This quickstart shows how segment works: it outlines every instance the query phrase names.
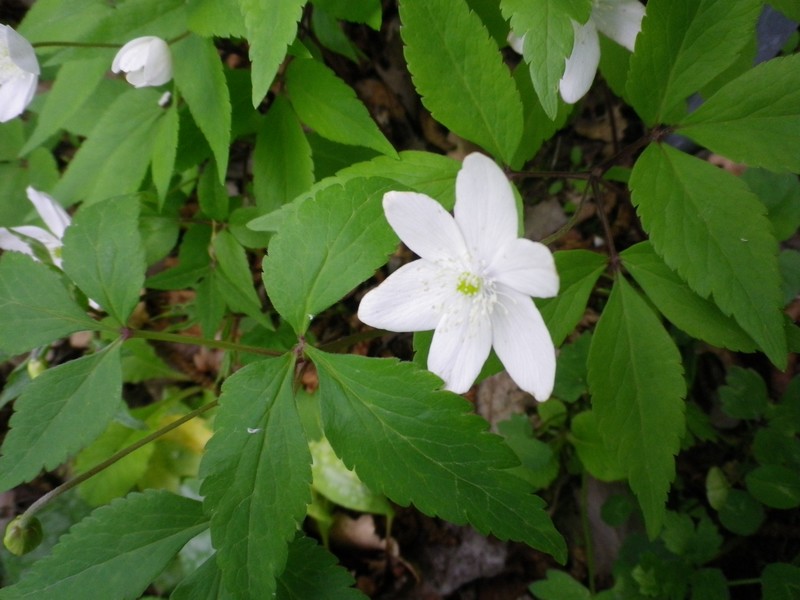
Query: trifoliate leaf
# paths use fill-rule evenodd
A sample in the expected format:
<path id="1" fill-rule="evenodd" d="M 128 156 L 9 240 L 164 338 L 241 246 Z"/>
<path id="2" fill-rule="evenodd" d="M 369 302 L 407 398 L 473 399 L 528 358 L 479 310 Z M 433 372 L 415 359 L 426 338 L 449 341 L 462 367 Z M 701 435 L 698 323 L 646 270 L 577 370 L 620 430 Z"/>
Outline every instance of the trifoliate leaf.
<path id="1" fill-rule="evenodd" d="M 359 179 L 322 189 L 315 197 L 302 203 L 286 219 L 277 235 L 271 241 L 268 255 L 264 261 L 264 280 L 267 292 L 275 308 L 295 329 L 298 334 L 305 332 L 312 318 L 348 293 L 357 285 L 370 277 L 396 247 L 397 239 L 384 217 L 381 201 L 384 193 L 398 187 L 395 182 L 379 178 Z"/>
<path id="2" fill-rule="evenodd" d="M 240 8 L 245 20 L 250 58 L 252 62 L 252 101 L 254 108 L 258 106 L 266 95 L 278 69 L 286 54 L 288 45 L 294 40 L 297 32 L 297 25 L 301 17 L 305 0 L 239 0 Z"/>
<path id="3" fill-rule="evenodd" d="M 207 140 L 215 158 L 219 180 L 224 183 L 226 177 L 231 133 L 231 106 L 229 93 L 220 57 L 211 39 L 207 39 L 196 35 L 190 35 L 172 46 L 174 79 L 195 121 Z"/>
<path id="4" fill-rule="evenodd" d="M 733 3 L 728 0 L 651 0 L 647 5 L 647 10 L 631 61 L 627 87 L 628 99 L 636 111 L 649 126 L 661 122 L 673 123 L 685 115 L 687 98 L 736 61 L 743 47 L 755 32 L 755 26 L 762 7 L 761 0 L 741 0 Z"/>
<path id="5" fill-rule="evenodd" d="M 623 264 L 662 314 L 675 325 L 690 335 L 716 346 L 738 351 L 753 352 L 756 348 L 755 342 L 742 329 L 735 320 L 725 314 L 710 300 L 697 295 L 680 276 L 670 269 L 655 252 L 650 242 L 642 242 L 627 249 L 620 254 Z"/>
<path id="6" fill-rule="evenodd" d="M 16 252 L 5 252 L 0 259 L 0 350 L 10 355 L 19 354 L 77 331 L 101 329 L 100 324 L 88 316 L 73 300 L 62 280 L 51 268 L 34 261 L 27 255 Z"/>
<path id="7" fill-rule="evenodd" d="M 667 493 L 675 474 L 674 455 L 678 452 L 685 427 L 683 399 L 687 391 L 679 351 L 654 312 L 623 277 L 618 277 L 594 334 L 590 351 L 588 376 L 593 408 L 605 445 L 615 450 L 618 463 L 627 472 L 628 480 L 642 507 L 648 533 L 652 539 L 660 530 L 664 516 Z"/>
<path id="8" fill-rule="evenodd" d="M 787 358 L 786 336 L 781 312 L 782 298 L 777 259 L 777 244 L 766 216 L 764 207 L 742 181 L 729 173 L 665 145 L 650 145 L 638 159 L 631 175 L 632 200 L 656 252 L 670 268 L 677 272 L 697 294 L 705 298 L 711 296 L 723 313 L 732 316 L 778 368 L 785 369 Z M 686 244 L 685 240 L 699 240 L 703 243 Z M 680 224 L 680 231 L 676 232 L 676 224 Z"/>
<path id="9" fill-rule="evenodd" d="M 15 404 L 15 412 L 10 421 L 11 428 L 4 440 L 0 460 L 0 490 L 7 490 L 22 482 L 32 480 L 41 469 L 52 470 L 101 434 L 119 409 L 122 386 L 119 345 L 111 345 L 104 350 L 49 369 L 31 381 Z"/>
<path id="10" fill-rule="evenodd" d="M 486 422 L 471 413 L 468 402 L 448 392 L 436 391 L 442 384 L 437 377 L 409 363 L 350 355 L 334 355 L 308 348 L 307 352 L 316 365 L 319 373 L 323 428 L 333 448 L 348 467 L 355 469 L 359 477 L 375 491 L 381 491 L 399 505 L 412 503 L 424 513 L 439 516 L 457 524 L 468 522 L 481 532 L 524 542 L 561 560 L 566 557 L 564 542 L 553 526 L 540 499 L 530 493 L 528 485 L 507 471 L 516 461 L 513 453 L 498 437 L 488 433 Z"/>
<path id="11" fill-rule="evenodd" d="M 505 163 L 510 163 L 520 142 L 523 122 L 522 107 L 519 94 L 497 46 L 476 14 L 470 11 L 464 0 L 429 0 L 425 2 L 406 0 L 400 3 L 401 34 L 405 44 L 405 56 L 416 88 L 422 97 L 422 102 L 437 120 L 460 136 L 481 146 Z"/>
<path id="12" fill-rule="evenodd" d="M 286 83 L 291 103 L 300 120 L 324 137 L 339 143 L 364 146 L 396 158 L 395 150 L 372 119 L 367 109 L 350 87 L 321 62 L 308 58 L 295 58 L 288 67 L 286 75 Z"/>
<path id="13" fill-rule="evenodd" d="M 256 203 L 263 214 L 279 208 L 310 188 L 314 181 L 314 166 L 311 156 L 311 148 L 300 124 L 287 99 L 283 96 L 278 96 L 272 104 L 258 131 L 253 158 L 253 180 Z"/>
<path id="14" fill-rule="evenodd" d="M 797 154 L 797 142 L 800 137 L 800 54 L 787 57 L 777 58 L 757 66 L 725 85 L 693 113 L 680 121 L 679 131 L 715 152 L 722 154 L 738 162 L 779 171 L 800 172 L 800 159 Z M 726 8 L 731 4 L 725 1 Z"/>
<path id="15" fill-rule="evenodd" d="M 95 511 L 88 517 L 73 527 L 67 535 L 62 537 L 50 555 L 34 564 L 17 584 L 0 590 L 0 598 L 6 600 L 52 598 L 73 599 L 91 597 L 132 600 L 138 598 L 184 544 L 208 527 L 199 502 L 164 491 L 149 491 L 129 495 Z"/>
<path id="16" fill-rule="evenodd" d="M 258 361 L 243 368 L 225 381 L 215 422 L 216 432 L 207 446 L 201 467 L 201 476 L 205 478 L 201 491 L 206 511 L 212 515 L 211 532 L 225 586 L 234 598 L 270 598 L 276 589 L 276 577 L 283 571 L 288 555 L 288 545 L 306 512 L 306 506 L 311 500 L 311 457 L 295 403 L 293 389 L 294 361 L 291 354 L 280 358 Z"/>
<path id="17" fill-rule="evenodd" d="M 574 329 L 584 314 L 589 297 L 599 276 L 605 270 L 607 259 L 604 255 L 584 250 L 555 251 L 554 258 L 560 281 L 559 295 L 551 299 L 537 299 L 536 303 L 547 325 L 556 346 L 560 346 L 566 338 Z"/>

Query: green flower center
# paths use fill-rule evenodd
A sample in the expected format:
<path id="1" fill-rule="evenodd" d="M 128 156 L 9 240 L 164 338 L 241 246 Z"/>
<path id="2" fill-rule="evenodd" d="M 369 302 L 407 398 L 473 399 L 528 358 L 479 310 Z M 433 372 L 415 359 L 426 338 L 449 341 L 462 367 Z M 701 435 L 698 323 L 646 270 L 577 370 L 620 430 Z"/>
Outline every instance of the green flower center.
<path id="1" fill-rule="evenodd" d="M 464 272 L 460 276 L 456 287 L 457 291 L 467 296 L 474 296 L 480 292 L 482 287 L 482 279 L 474 274 L 468 272 Z"/>

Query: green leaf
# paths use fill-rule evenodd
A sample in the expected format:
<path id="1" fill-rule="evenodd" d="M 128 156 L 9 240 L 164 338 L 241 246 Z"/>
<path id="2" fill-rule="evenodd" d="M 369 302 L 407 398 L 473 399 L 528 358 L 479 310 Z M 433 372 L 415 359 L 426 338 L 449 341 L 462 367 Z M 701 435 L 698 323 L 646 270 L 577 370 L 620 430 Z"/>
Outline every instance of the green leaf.
<path id="1" fill-rule="evenodd" d="M 217 564 L 216 554 L 212 554 L 206 561 L 179 583 L 170 596 L 170 600 L 232 600 L 233 596 L 227 591 L 222 581 L 222 574 Z"/>
<path id="2" fill-rule="evenodd" d="M 67 535 L 61 538 L 51 555 L 37 562 L 16 585 L 0 590 L 0 597 L 4 600 L 55 598 L 70 599 L 88 597 L 130 599 L 138 598 L 184 544 L 207 527 L 199 502 L 164 491 L 149 491 L 129 495 L 95 511 L 88 517 L 73 527 Z"/>
<path id="3" fill-rule="evenodd" d="M 52 87 L 46 97 L 45 102 L 36 123 L 36 128 L 18 154 L 24 155 L 40 145 L 62 128 L 69 119 L 88 99 L 94 92 L 109 68 L 107 56 L 86 60 L 75 60 L 66 63 L 60 68 Z"/>
<path id="4" fill-rule="evenodd" d="M 748 493 L 737 489 L 730 489 L 718 513 L 720 522 L 726 529 L 741 536 L 748 536 L 753 534 L 759 529 L 765 518 L 763 506 Z"/>
<path id="5" fill-rule="evenodd" d="M 313 198 L 302 203 L 285 221 L 280 232 L 271 241 L 268 255 L 264 260 L 264 280 L 267 292 L 275 308 L 294 328 L 299 335 L 305 332 L 313 316 L 336 302 L 360 283 L 370 277 L 396 247 L 397 238 L 383 216 L 382 199 L 384 193 L 397 187 L 395 183 L 384 179 L 353 179 L 344 184 L 325 188 Z"/>
<path id="6" fill-rule="evenodd" d="M 647 10 L 630 64 L 627 87 L 628 100 L 648 126 L 661 122 L 673 123 L 685 115 L 687 98 L 736 61 L 742 49 L 754 34 L 756 22 L 762 7 L 761 0 L 651 0 L 647 5 Z"/>
<path id="7" fill-rule="evenodd" d="M 224 183 L 227 172 L 228 156 L 231 137 L 231 103 L 221 60 L 212 40 L 192 35 L 171 46 L 175 82 L 195 121 L 207 140 L 215 158 L 220 182 Z"/>
<path id="8" fill-rule="evenodd" d="M 626 472 L 621 461 L 616 455 L 616 447 L 604 442 L 595 412 L 588 410 L 577 414 L 571 421 L 570 441 L 574 447 L 582 464 L 588 473 L 599 480 L 609 482 L 624 479 Z"/>
<path id="9" fill-rule="evenodd" d="M 284 96 L 278 96 L 271 106 L 258 131 L 253 158 L 253 177 L 254 193 L 257 205 L 262 212 L 270 212 L 279 208 L 310 188 L 314 181 L 314 166 L 311 156 L 311 148 L 301 126 L 291 106 Z"/>
<path id="10" fill-rule="evenodd" d="M 297 32 L 297 25 L 301 17 L 305 0 L 239 0 L 240 9 L 244 17 L 249 45 L 249 54 L 252 64 L 252 101 L 254 108 L 258 106 L 266 95 L 278 69 L 284 58 L 289 44 L 294 40 Z"/>
<path id="11" fill-rule="evenodd" d="M 114 196 L 137 191 L 150 163 L 157 130 L 157 122 L 164 112 L 158 104 L 160 93 L 152 89 L 132 89 L 123 92 L 100 116 L 90 134 L 70 163 L 64 176 L 54 188 L 52 194 L 67 205 L 82 199 L 88 204 Z"/>
<path id="12" fill-rule="evenodd" d="M 215 221 L 224 221 L 229 217 L 230 199 L 227 189 L 224 184 L 220 183 L 216 176 L 217 170 L 214 164 L 215 162 L 212 158 L 205 167 L 199 177 L 197 185 L 197 195 L 200 208 L 204 215 Z"/>
<path id="13" fill-rule="evenodd" d="M 650 145 L 636 162 L 630 180 L 632 199 L 645 230 L 650 234 L 653 247 L 669 267 L 676 271 L 700 297 L 711 297 L 724 314 L 732 315 L 779 369 L 785 368 L 787 360 L 786 340 L 781 312 L 782 298 L 777 260 L 777 246 L 763 206 L 742 181 L 729 173 L 665 145 Z M 699 240 L 703 242 L 687 244 L 685 240 Z M 676 234 L 675 225 L 680 223 L 680 234 Z"/>
<path id="14" fill-rule="evenodd" d="M 24 254 L 16 252 L 5 252 L 0 259 L 0 351 L 13 355 L 22 353 L 78 331 L 102 329 L 100 324 L 92 319 L 75 303 L 62 280 L 55 271 Z"/>
<path id="15" fill-rule="evenodd" d="M 782 250 L 778 257 L 779 267 L 781 274 L 784 304 L 789 305 L 800 292 L 800 252 L 794 250 L 789 249 Z"/>
<path id="16" fill-rule="evenodd" d="M 775 8 L 794 21 L 800 22 L 800 6 L 793 0 L 770 0 L 769 4 L 774 8 Z"/>
<path id="17" fill-rule="evenodd" d="M 792 509 L 800 506 L 800 475 L 796 470 L 777 465 L 762 465 L 749 472 L 746 477 L 746 485 L 749 492 L 758 500 L 770 508 L 783 509 Z"/>
<path id="18" fill-rule="evenodd" d="M 768 564 L 764 569 L 761 576 L 763 600 L 793 600 L 797 598 L 800 593 L 800 568 L 793 564 L 777 563 Z"/>
<path id="19" fill-rule="evenodd" d="M 310 502 L 311 456 L 295 404 L 293 390 L 294 360 L 291 354 L 279 358 L 260 361 L 244 367 L 225 382 L 215 423 L 216 432 L 207 446 L 201 467 L 201 477 L 205 478 L 201 491 L 206 512 L 212 514 L 211 527 L 212 538 L 225 586 L 235 598 L 269 598 L 276 590 L 276 576 L 283 571 L 288 555 L 288 544 L 306 513 L 306 505 Z"/>
<path id="20" fill-rule="evenodd" d="M 800 136 L 800 55 L 793 55 L 762 63 L 725 85 L 693 113 L 680 121 L 679 131 L 711 150 L 748 165 L 780 171 L 800 172 L 800 157 L 796 156 L 797 141 Z"/>
<path id="21" fill-rule="evenodd" d="M 553 396 L 563 401 L 571 403 L 576 401 L 588 392 L 587 380 L 587 363 L 589 350 L 591 342 L 591 332 L 583 332 L 577 340 L 561 347 L 557 357 L 556 375 Z"/>
<path id="22" fill-rule="evenodd" d="M 731 366 L 727 374 L 726 385 L 719 388 L 719 396 L 724 412 L 733 418 L 746 419 L 758 419 L 763 415 L 768 406 L 768 394 L 766 384 L 759 374 L 751 369 Z"/>
<path id="23" fill-rule="evenodd" d="M 476 14 L 470 11 L 464 0 L 430 0 L 426 2 L 405 0 L 400 3 L 401 33 L 405 45 L 405 55 L 414 84 L 425 106 L 437 120 L 460 136 L 481 146 L 506 163 L 510 163 L 520 142 L 523 123 L 522 104 L 517 90 L 497 46 Z"/>
<path id="24" fill-rule="evenodd" d="M 200 325 L 203 336 L 210 339 L 214 337 L 225 314 L 226 302 L 222 289 L 224 283 L 220 274 L 217 270 L 211 270 L 206 277 L 195 286 L 196 294 L 194 309 L 196 317 Z"/>
<path id="25" fill-rule="evenodd" d="M 10 421 L 11 428 L 4 440 L 0 460 L 0 490 L 7 490 L 22 482 L 32 480 L 42 468 L 52 470 L 101 434 L 119 409 L 122 384 L 119 345 L 114 344 L 101 351 L 46 370 L 27 386 L 15 404 L 15 412 Z"/>
<path id="26" fill-rule="evenodd" d="M 382 13 L 382 9 L 380 0 L 362 0 L 358 2 L 352 2 L 352 0 L 313 0 L 313 4 L 321 8 L 338 19 L 352 22 L 368 24 L 372 29 L 379 30 L 381 25 Z"/>
<path id="27" fill-rule="evenodd" d="M 554 253 L 555 264 L 560 278 L 560 288 L 558 296 L 551 299 L 537 299 L 536 303 L 539 308 L 556 346 L 560 346 L 577 325 L 583 316 L 590 295 L 598 278 L 606 268 L 607 259 L 604 255 L 584 250 L 567 250 Z"/>
<path id="28" fill-rule="evenodd" d="M 194 32 L 205 37 L 245 37 L 246 31 L 244 20 L 238 0 L 187 0 L 187 15 L 189 28 Z"/>
<path id="29" fill-rule="evenodd" d="M 675 272 L 671 270 L 655 252 L 650 242 L 642 242 L 627 249 L 619 254 L 624 266 L 663 315 L 679 328 L 693 337 L 703 340 L 713 345 L 737 351 L 751 352 L 756 349 L 755 343 L 732 318 L 727 316 L 710 300 L 697 295 Z"/>
<path id="30" fill-rule="evenodd" d="M 354 582 L 352 577 L 347 571 L 337 564 L 335 558 L 327 551 L 307 537 L 298 537 L 290 543 L 286 569 L 278 580 L 276 600 L 306 600 L 316 598 L 330 600 L 358 600 L 366 597 L 352 586 Z"/>
<path id="31" fill-rule="evenodd" d="M 515 462 L 515 457 L 499 437 L 486 433 L 486 421 L 471 413 L 471 406 L 459 396 L 437 390 L 442 384 L 437 377 L 409 363 L 350 355 L 332 355 L 307 347 L 306 351 L 318 369 L 324 431 L 335 451 L 349 468 L 354 468 L 361 479 L 374 490 L 381 492 L 403 507 L 411 502 L 425 514 L 439 516 L 458 525 L 468 522 L 484 534 L 491 532 L 499 538 L 521 541 L 551 554 L 560 562 L 567 556 L 564 542 L 553 526 L 540 499 L 530 494 L 528 485 L 507 471 Z"/>
<path id="32" fill-rule="evenodd" d="M 533 429 L 529 420 L 525 415 L 515 414 L 508 419 L 497 423 L 498 432 L 520 460 L 521 465 L 509 471 L 528 482 L 536 489 L 546 488 L 555 480 L 559 473 L 559 462 L 551 446 L 535 437 Z M 539 405 L 540 408 L 554 405 L 557 401 L 552 401 Z M 543 420 L 547 420 L 544 416 L 540 415 Z"/>
<path id="33" fill-rule="evenodd" d="M 560 571 L 549 569 L 546 574 L 546 579 L 534 582 L 529 587 L 530 592 L 537 598 L 544 600 L 590 600 L 592 596 L 591 592 L 567 573 Z"/>
<path id="34" fill-rule="evenodd" d="M 618 277 L 592 338 L 588 374 L 593 409 L 606 446 L 615 450 L 618 462 L 626 471 L 631 488 L 636 493 L 643 511 L 648 534 L 652 539 L 661 528 L 669 486 L 675 475 L 674 455 L 678 452 L 685 428 L 684 403 L 686 389 L 679 351 L 654 312 L 623 277 Z"/>
<path id="35" fill-rule="evenodd" d="M 766 206 L 768 211 L 768 215 L 778 240 L 785 241 L 797 232 L 800 225 L 800 181 L 796 175 L 787 173 L 775 173 L 763 169 L 751 168 L 742 173 L 741 178 Z"/>
<path id="36" fill-rule="evenodd" d="M 691 576 L 691 600 L 729 600 L 730 596 L 728 588 L 728 582 L 723 573 L 720 569 L 712 568 L 702 568 L 694 571 Z"/>
<path id="37" fill-rule="evenodd" d="M 87 296 L 101 305 L 120 325 L 124 325 L 138 302 L 146 268 L 142 243 L 138 228 L 139 204 L 139 195 L 129 195 L 104 201 L 91 206 L 82 206 L 64 234 L 63 261 L 64 271 L 81 289 Z"/>
<path id="38" fill-rule="evenodd" d="M 184 235 L 179 249 L 177 266 L 158 273 L 147 279 L 146 286 L 157 289 L 182 289 L 192 285 L 208 272 L 210 261 L 208 249 L 211 242 L 211 226 L 197 223 L 189 226 Z"/>
<path id="39" fill-rule="evenodd" d="M 288 67 L 286 73 L 286 84 L 290 101 L 300 120 L 324 137 L 339 143 L 368 147 L 390 156 L 396 157 L 397 153 L 370 116 L 367 109 L 350 87 L 321 62 L 308 58 L 295 58 Z"/>
<path id="40" fill-rule="evenodd" d="M 556 119 L 559 103 L 559 83 L 565 71 L 566 58 L 572 54 L 574 39 L 572 20 L 584 22 L 588 19 L 589 13 L 584 6 L 580 14 L 570 14 L 571 5 L 561 0 L 501 0 L 501 8 L 506 18 L 510 19 L 512 31 L 517 35 L 525 37 L 523 52 L 525 61 L 529 66 L 530 76 L 545 113 L 552 120 Z"/>
<path id="41" fill-rule="evenodd" d="M 159 196 L 159 209 L 161 208 L 169 190 L 175 164 L 179 135 L 179 119 L 177 105 L 174 101 L 171 106 L 165 107 L 163 116 L 157 122 L 157 128 L 154 139 L 151 163 L 151 170 L 153 181 Z"/>

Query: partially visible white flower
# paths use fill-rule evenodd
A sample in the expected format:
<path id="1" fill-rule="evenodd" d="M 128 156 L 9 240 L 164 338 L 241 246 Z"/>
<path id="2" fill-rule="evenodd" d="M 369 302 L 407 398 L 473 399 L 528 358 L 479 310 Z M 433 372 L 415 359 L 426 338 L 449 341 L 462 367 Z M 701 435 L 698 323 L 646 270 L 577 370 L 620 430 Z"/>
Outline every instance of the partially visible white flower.
<path id="1" fill-rule="evenodd" d="M 456 180 L 456 202 L 453 217 L 434 200 L 423 194 L 408 192 L 387 192 L 382 201 L 387 220 L 401 239 L 421 259 L 404 265 L 363 297 L 357 315 L 365 324 L 393 331 L 416 331 L 435 330 L 428 358 L 428 368 L 444 380 L 446 389 L 459 393 L 466 392 L 474 382 L 492 347 L 518 386 L 542 401 L 549 397 L 553 389 L 555 372 L 555 348 L 542 318 L 530 297 L 552 297 L 558 292 L 559 281 L 551 251 L 542 244 L 518 237 L 518 217 L 512 188 L 502 170 L 490 159 L 476 152 L 466 157 Z"/>
<path id="2" fill-rule="evenodd" d="M 559 91 L 564 101 L 572 105 L 586 94 L 594 81 L 600 58 L 600 50 L 598 30 L 608 37 L 633 52 L 646 8 L 637 0 L 593 0 L 593 6 L 589 20 L 583 25 L 573 21 L 574 40 L 572 52 L 566 60 L 565 71 L 559 83 Z M 522 54 L 524 37 L 511 32 L 508 37 L 509 44 L 517 53 Z"/>
<path id="3" fill-rule="evenodd" d="M 144 36 L 129 41 L 117 53 L 112 63 L 112 69 L 114 73 L 125 72 L 127 81 L 137 88 L 155 86 L 159 86 L 171 80 L 172 76 L 172 60 L 168 44 L 161 38 L 153 36 Z"/>
<path id="4" fill-rule="evenodd" d="M 0 248 L 25 253 L 38 260 L 31 246 L 24 238 L 31 238 L 42 244 L 47 250 L 55 266 L 62 268 L 61 250 L 64 232 L 71 222 L 70 216 L 52 197 L 29 186 L 26 190 L 28 198 L 45 224 L 47 229 L 36 226 L 19 226 L 8 229 L 0 227 Z"/>
<path id="5" fill-rule="evenodd" d="M 572 53 L 567 60 L 564 74 L 559 83 L 559 90 L 564 101 L 571 104 L 576 102 L 587 93 L 594 80 L 600 58 L 600 50 L 598 30 L 608 37 L 633 52 L 646 8 L 637 0 L 594 0 L 590 18 L 583 26 L 573 21 L 574 41 Z"/>
<path id="6" fill-rule="evenodd" d="M 0 24 L 0 122 L 6 122 L 20 115 L 30 103 L 36 91 L 40 69 L 34 50 L 30 43 L 9 26 Z"/>

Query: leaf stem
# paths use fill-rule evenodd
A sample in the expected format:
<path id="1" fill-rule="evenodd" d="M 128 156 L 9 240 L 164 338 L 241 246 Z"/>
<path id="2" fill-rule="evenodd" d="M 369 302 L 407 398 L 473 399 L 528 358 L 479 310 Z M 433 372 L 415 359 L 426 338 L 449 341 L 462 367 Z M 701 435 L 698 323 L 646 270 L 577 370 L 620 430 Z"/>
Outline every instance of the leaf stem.
<path id="1" fill-rule="evenodd" d="M 337 352 L 348 349 L 352 346 L 359 342 L 380 337 L 392 332 L 379 329 L 364 331 L 322 344 L 318 346 L 319 349 L 329 352 Z"/>
<path id="2" fill-rule="evenodd" d="M 204 346 L 210 348 L 268 356 L 281 356 L 285 352 L 220 340 L 215 340 L 191 336 L 148 330 L 123 329 L 123 337 L 130 338 L 138 338 L 159 341 Z"/>
<path id="3" fill-rule="evenodd" d="M 27 527 L 30 521 L 37 512 L 61 495 L 99 473 L 133 452 L 173 430 L 190 420 L 217 406 L 218 398 L 205 404 L 143 438 L 124 448 L 107 459 L 88 470 L 58 486 L 45 494 L 33 503 L 21 516 L 19 520 L 19 527 L 23 529 Z M 202 391 L 200 387 L 194 387 L 184 391 L 187 396 Z"/>

